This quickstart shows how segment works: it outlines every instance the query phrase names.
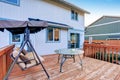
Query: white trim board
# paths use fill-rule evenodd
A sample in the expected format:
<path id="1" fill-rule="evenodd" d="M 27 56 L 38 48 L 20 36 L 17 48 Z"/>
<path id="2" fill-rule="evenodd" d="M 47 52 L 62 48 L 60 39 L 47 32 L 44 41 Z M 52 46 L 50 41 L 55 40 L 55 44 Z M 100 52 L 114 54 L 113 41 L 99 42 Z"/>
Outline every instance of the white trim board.
<path id="1" fill-rule="evenodd" d="M 94 36 L 100 36 L 111 35 L 120 35 L 120 33 L 109 33 L 105 34 L 95 34 L 89 35 L 85 35 L 85 37 Z"/>
<path id="2" fill-rule="evenodd" d="M 95 25 L 87 27 L 88 28 L 100 26 L 106 25 L 114 23 L 116 23 L 120 22 L 120 20 L 116 20 L 118 21 L 114 21 L 106 23 Z"/>

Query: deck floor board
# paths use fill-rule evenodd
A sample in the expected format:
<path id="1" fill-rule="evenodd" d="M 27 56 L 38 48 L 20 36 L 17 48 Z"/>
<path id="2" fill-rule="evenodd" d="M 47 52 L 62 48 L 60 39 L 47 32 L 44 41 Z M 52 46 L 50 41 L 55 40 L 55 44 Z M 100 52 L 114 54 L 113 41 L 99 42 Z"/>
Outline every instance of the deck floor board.
<path id="1" fill-rule="evenodd" d="M 59 72 L 60 64 L 58 63 L 57 62 L 58 55 L 46 55 L 48 56 L 44 56 L 45 62 L 43 62 L 43 63 L 49 74 L 51 78 L 49 79 L 52 80 L 120 80 L 120 65 L 115 64 L 106 62 L 104 61 L 99 60 L 90 58 L 87 57 L 83 58 L 83 67 L 82 69 L 79 63 L 79 57 L 78 59 L 76 55 L 76 62 L 74 63 L 72 59 L 67 60 L 64 65 L 63 67 L 63 71 L 65 71 L 61 73 Z M 9 80 L 47 80 L 47 78 L 43 70 L 40 65 L 38 66 L 33 67 L 25 71 L 22 71 L 16 64 L 11 74 L 10 75 Z"/>

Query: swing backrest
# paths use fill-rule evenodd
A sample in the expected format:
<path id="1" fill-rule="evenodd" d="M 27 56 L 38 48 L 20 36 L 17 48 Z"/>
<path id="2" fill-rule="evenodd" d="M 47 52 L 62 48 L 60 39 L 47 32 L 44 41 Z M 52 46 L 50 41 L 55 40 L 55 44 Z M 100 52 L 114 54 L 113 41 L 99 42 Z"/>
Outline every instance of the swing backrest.
<path id="1" fill-rule="evenodd" d="M 25 53 L 22 51 L 16 63 L 19 65 L 22 70 L 24 70 L 28 68 L 32 67 L 39 64 L 40 63 L 38 59 L 34 54 L 33 52 L 28 52 L 25 50 L 24 49 Z M 11 55 L 12 59 L 15 60 L 15 59 L 18 55 L 20 48 L 14 48 L 14 49 Z M 45 60 L 40 56 L 39 57 L 41 61 L 43 61 Z"/>

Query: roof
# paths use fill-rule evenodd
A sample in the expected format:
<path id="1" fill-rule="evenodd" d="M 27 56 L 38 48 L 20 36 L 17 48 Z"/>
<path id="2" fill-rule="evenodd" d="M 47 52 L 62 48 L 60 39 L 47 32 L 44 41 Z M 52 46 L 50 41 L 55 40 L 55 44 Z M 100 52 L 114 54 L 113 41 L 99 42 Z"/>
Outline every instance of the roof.
<path id="1" fill-rule="evenodd" d="M 63 4 L 70 7 L 78 10 L 79 11 L 81 11 L 85 13 L 89 14 L 91 13 L 87 11 L 71 3 L 70 3 L 66 0 L 67 1 L 63 0 L 53 0 L 51 1 L 55 1 L 55 2 Z"/>
<path id="2" fill-rule="evenodd" d="M 43 20 L 39 19 L 32 18 L 28 18 L 28 20 L 33 21 L 44 21 L 48 23 L 48 26 L 51 26 L 63 28 L 74 28 L 66 24 L 56 22 Z"/>
<path id="3" fill-rule="evenodd" d="M 111 22 L 115 21 L 120 20 L 120 16 L 103 16 L 101 17 L 89 25 L 88 26 L 88 27 L 101 24 Z"/>

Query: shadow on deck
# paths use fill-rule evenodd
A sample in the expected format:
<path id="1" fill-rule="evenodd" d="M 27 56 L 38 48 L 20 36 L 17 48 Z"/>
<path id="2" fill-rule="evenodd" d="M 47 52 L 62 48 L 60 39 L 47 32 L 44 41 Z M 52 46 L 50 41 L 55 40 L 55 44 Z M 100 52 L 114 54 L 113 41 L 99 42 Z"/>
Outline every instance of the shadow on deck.
<path id="1" fill-rule="evenodd" d="M 64 65 L 63 68 L 64 72 L 62 73 L 59 72 L 59 68 L 60 66 L 58 62 L 57 64 L 57 61 L 58 55 L 46 55 L 48 56 L 44 56 L 45 62 L 43 63 L 48 72 L 50 76 L 50 79 L 53 80 L 120 80 L 120 65 L 118 65 L 110 63 L 95 59 L 86 57 L 84 58 L 83 59 L 83 71 L 81 68 L 80 64 L 78 63 L 79 61 L 76 55 L 76 61 L 74 64 L 72 59 L 67 60 Z M 25 71 L 21 71 L 21 70 L 16 64 L 11 74 L 10 75 L 9 80 L 47 80 L 47 78 L 43 70 L 42 70 L 40 65 L 35 67 L 33 67 Z"/>

